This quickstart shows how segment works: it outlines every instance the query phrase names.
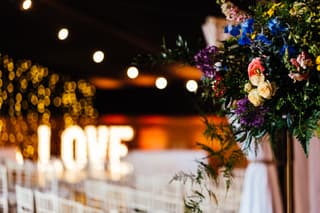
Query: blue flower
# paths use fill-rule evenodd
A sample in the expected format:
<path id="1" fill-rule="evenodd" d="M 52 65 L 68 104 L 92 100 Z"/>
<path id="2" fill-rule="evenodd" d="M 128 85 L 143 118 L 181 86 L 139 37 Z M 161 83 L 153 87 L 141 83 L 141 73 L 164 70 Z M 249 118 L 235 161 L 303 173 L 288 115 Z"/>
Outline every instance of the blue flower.
<path id="1" fill-rule="evenodd" d="M 251 39 L 250 41 L 249 37 L 244 34 L 242 34 L 238 41 L 238 44 L 242 46 L 251 44 Z"/>
<path id="2" fill-rule="evenodd" d="M 292 46 L 290 46 L 286 44 L 284 44 L 281 49 L 280 51 L 280 55 L 282 55 L 282 57 L 285 53 L 285 51 L 288 51 L 288 56 L 290 57 L 296 54 L 296 51 L 294 47 Z"/>
<path id="3" fill-rule="evenodd" d="M 253 18 L 248 18 L 250 19 L 246 19 L 243 23 L 241 23 L 242 34 L 252 34 L 253 30 L 253 26 L 254 20 Z"/>
<path id="4" fill-rule="evenodd" d="M 224 30 L 225 33 L 228 33 L 235 37 L 236 35 L 237 37 L 240 33 L 240 27 L 239 25 L 233 26 L 235 25 L 230 25 L 230 24 L 226 26 Z"/>
<path id="5" fill-rule="evenodd" d="M 267 45 L 271 45 L 273 43 L 263 34 L 258 34 L 255 38 L 256 41 L 259 41 Z"/>
<path id="6" fill-rule="evenodd" d="M 272 35 L 275 35 L 279 33 L 284 32 L 288 30 L 288 28 L 284 27 L 277 18 L 272 18 L 274 19 L 269 20 L 268 25 L 269 30 L 270 30 Z"/>

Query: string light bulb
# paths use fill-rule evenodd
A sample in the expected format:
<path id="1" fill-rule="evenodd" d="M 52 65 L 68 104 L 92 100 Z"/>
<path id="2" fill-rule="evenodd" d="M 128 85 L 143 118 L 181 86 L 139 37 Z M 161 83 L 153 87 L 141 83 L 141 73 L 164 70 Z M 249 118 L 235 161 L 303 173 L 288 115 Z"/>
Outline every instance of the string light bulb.
<path id="1" fill-rule="evenodd" d="M 158 77 L 156 80 L 155 84 L 158 89 L 162 89 L 166 88 L 167 84 L 167 79 L 163 77 Z"/>
<path id="2" fill-rule="evenodd" d="M 186 89 L 190 92 L 196 92 L 198 88 L 198 85 L 196 81 L 194 80 L 188 80 L 186 84 Z"/>
<path id="3" fill-rule="evenodd" d="M 22 3 L 22 9 L 24 10 L 26 10 L 30 9 L 32 5 L 32 1 L 30 0 L 24 0 Z"/>
<path id="4" fill-rule="evenodd" d="M 127 71 L 127 76 L 132 79 L 134 79 L 139 75 L 139 71 L 136 67 L 132 66 L 128 68 Z"/>
<path id="5" fill-rule="evenodd" d="M 104 53 L 102 51 L 98 50 L 99 51 L 95 51 L 93 55 L 93 59 L 95 63 L 101 63 L 104 59 Z"/>
<path id="6" fill-rule="evenodd" d="M 58 33 L 58 38 L 59 40 L 63 40 L 67 39 L 67 38 L 69 34 L 69 30 L 66 28 L 61 28 Z"/>

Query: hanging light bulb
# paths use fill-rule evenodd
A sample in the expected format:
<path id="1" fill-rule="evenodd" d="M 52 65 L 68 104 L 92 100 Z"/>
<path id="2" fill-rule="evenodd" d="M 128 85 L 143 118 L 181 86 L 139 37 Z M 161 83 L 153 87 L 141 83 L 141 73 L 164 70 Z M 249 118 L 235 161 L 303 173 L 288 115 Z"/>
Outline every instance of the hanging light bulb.
<path id="1" fill-rule="evenodd" d="M 167 79 L 163 77 L 159 77 L 158 79 L 157 77 L 155 84 L 158 89 L 162 89 L 166 88 L 167 84 Z"/>
<path id="2" fill-rule="evenodd" d="M 139 71 L 136 67 L 132 66 L 128 68 L 127 71 L 127 76 L 132 79 L 136 78 L 139 74 Z"/>
<path id="3" fill-rule="evenodd" d="M 186 89 L 190 92 L 196 92 L 198 88 L 198 85 L 196 81 L 194 80 L 188 80 L 186 84 Z"/>
<path id="4" fill-rule="evenodd" d="M 63 40 L 67 39 L 67 38 L 69 34 L 69 30 L 66 28 L 61 28 L 58 33 L 58 38 L 59 40 Z"/>
<path id="5" fill-rule="evenodd" d="M 94 62 L 97 63 L 101 63 L 104 59 L 104 53 L 103 52 L 99 50 L 99 51 L 94 52 L 93 57 Z"/>
<path id="6" fill-rule="evenodd" d="M 32 1 L 30 0 L 24 0 L 22 3 L 22 9 L 24 10 L 26 10 L 30 9 L 32 5 Z"/>

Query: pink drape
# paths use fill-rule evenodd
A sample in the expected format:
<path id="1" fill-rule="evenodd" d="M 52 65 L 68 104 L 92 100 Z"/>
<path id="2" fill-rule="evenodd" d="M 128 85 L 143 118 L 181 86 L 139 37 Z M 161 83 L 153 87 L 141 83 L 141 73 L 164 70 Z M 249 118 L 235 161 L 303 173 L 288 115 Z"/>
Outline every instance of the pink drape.
<path id="1" fill-rule="evenodd" d="M 316 137 L 313 137 L 310 142 L 309 153 L 308 158 L 304 153 L 301 146 L 297 140 L 295 140 L 294 149 L 294 191 L 295 213 L 318 213 L 320 208 L 320 167 L 319 163 L 320 159 L 320 139 Z"/>

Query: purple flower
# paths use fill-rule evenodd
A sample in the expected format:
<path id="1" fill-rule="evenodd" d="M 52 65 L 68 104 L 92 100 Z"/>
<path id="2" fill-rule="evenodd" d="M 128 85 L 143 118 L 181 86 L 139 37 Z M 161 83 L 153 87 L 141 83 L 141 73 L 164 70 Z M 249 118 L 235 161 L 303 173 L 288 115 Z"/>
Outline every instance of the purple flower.
<path id="1" fill-rule="evenodd" d="M 235 113 L 239 119 L 240 125 L 246 128 L 250 128 L 254 127 L 255 128 L 259 128 L 263 126 L 265 119 L 266 114 L 268 110 L 263 106 L 255 107 L 250 103 L 247 97 L 243 99 L 240 99 L 237 103 L 237 107 L 235 111 Z"/>
<path id="2" fill-rule="evenodd" d="M 214 78 L 216 76 L 216 72 L 219 71 L 215 65 L 215 63 L 218 61 L 215 61 L 215 57 L 218 53 L 218 48 L 215 46 L 210 46 L 208 47 L 203 49 L 198 52 L 194 57 L 196 67 L 202 71 L 205 76 L 206 77 L 210 78 Z"/>

